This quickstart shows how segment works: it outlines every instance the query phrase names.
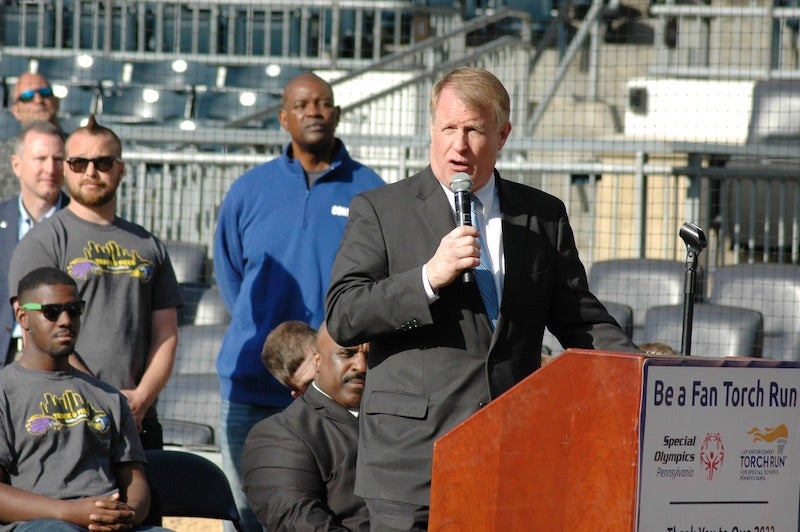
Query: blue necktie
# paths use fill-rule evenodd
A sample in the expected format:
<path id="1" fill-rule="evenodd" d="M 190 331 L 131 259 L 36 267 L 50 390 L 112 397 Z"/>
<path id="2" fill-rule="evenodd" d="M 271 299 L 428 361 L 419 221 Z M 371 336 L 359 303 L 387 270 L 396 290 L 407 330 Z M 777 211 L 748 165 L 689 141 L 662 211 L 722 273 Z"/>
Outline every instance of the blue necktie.
<path id="1" fill-rule="evenodd" d="M 499 308 L 498 299 L 491 259 L 487 244 L 484 242 L 485 238 L 486 224 L 481 201 L 475 196 L 472 197 L 472 218 L 481 235 L 478 240 L 479 240 L 481 247 L 480 255 L 481 259 L 480 265 L 474 270 L 475 278 L 478 287 L 493 331 L 497 322 Z"/>

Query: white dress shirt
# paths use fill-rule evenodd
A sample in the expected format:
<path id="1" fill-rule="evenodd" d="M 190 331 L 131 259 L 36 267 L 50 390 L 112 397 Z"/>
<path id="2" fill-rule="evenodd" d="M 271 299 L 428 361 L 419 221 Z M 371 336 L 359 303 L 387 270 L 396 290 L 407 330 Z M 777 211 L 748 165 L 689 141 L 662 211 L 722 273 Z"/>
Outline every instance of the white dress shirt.
<path id="1" fill-rule="evenodd" d="M 502 237 L 502 222 L 499 201 L 495 184 L 495 177 L 493 173 L 487 183 L 479 190 L 475 194 L 482 203 L 486 222 L 486 228 L 478 227 L 481 237 L 485 238 L 484 245 L 488 247 L 492 261 L 493 274 L 498 297 L 498 304 L 501 304 L 504 282 L 505 267 Z M 438 299 L 438 294 L 431 287 L 428 279 L 425 265 L 422 272 L 423 282 L 429 304 Z M 455 209 L 455 195 L 450 189 L 440 183 L 448 198 L 454 220 L 457 220 Z"/>

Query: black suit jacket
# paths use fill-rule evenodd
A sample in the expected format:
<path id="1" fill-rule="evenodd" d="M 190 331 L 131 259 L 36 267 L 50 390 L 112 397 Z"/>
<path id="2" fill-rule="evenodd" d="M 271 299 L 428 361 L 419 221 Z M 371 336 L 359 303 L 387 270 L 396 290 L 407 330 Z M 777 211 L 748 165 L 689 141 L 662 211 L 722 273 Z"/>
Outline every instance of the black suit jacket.
<path id="1" fill-rule="evenodd" d="M 5 358 L 15 321 L 13 309 L 9 302 L 8 284 L 9 280 L 9 269 L 12 255 L 18 241 L 19 221 L 19 195 L 0 203 L 0 368 L 5 364 Z M 68 204 L 70 198 L 62 192 L 60 202 L 62 207 Z"/>
<path id="2" fill-rule="evenodd" d="M 256 424 L 247 436 L 242 457 L 242 486 L 251 507 L 262 524 L 270 531 L 339 530 L 369 530 L 367 509 L 363 500 L 353 494 L 358 434 L 358 419 L 345 408 L 310 386 L 305 393 L 283 411 Z"/>
<path id="3" fill-rule="evenodd" d="M 504 290 L 496 329 L 493 334 L 476 286 L 459 280 L 439 291 L 439 300 L 428 306 L 422 282 L 422 266 L 433 256 L 443 236 L 455 228 L 455 222 L 445 194 L 429 168 L 411 178 L 361 194 L 352 200 L 348 224 L 334 265 L 327 300 L 327 327 L 339 345 L 353 345 L 370 340 L 369 371 L 362 403 L 356 490 L 359 495 L 423 505 L 428 505 L 433 442 L 539 367 L 544 326 L 548 326 L 564 346 L 628 351 L 637 350 L 590 291 L 563 202 L 537 189 L 503 180 L 496 172 L 496 184 L 501 212 L 505 267 Z"/>

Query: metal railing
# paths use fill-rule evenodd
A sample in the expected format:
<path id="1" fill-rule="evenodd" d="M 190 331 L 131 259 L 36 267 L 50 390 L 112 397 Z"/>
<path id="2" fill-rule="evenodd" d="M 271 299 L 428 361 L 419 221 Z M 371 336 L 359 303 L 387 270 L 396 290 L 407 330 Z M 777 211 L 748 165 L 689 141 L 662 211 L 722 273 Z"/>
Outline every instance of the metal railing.
<path id="1" fill-rule="evenodd" d="M 684 146 L 655 143 L 614 141 L 576 141 L 572 139 L 537 140 L 526 138 L 510 140 L 497 167 L 505 178 L 537 187 L 562 198 L 567 206 L 582 258 L 588 267 L 595 261 L 613 258 L 639 257 L 683 259 L 686 251 L 677 233 L 683 221 L 695 221 L 707 230 L 710 242 L 709 251 L 701 257 L 708 272 L 723 264 L 764 261 L 800 263 L 800 180 L 762 171 L 754 175 L 752 166 L 726 172 L 722 169 L 703 166 L 696 168 L 687 165 L 693 156 Z M 118 208 L 120 215 L 144 226 L 166 239 L 204 243 L 212 249 L 218 209 L 230 184 L 246 170 L 276 156 L 286 139 L 276 134 L 265 153 L 229 153 L 126 151 L 127 177 L 123 180 Z M 352 155 L 391 182 L 411 175 L 428 165 L 427 139 L 416 137 L 383 137 L 351 135 L 342 137 Z M 390 139 L 405 156 L 400 158 L 371 153 L 369 146 Z M 750 194 L 750 186 L 779 187 L 780 202 L 772 196 Z M 738 196 L 748 200 L 729 202 Z"/>
<path id="2" fill-rule="evenodd" d="M 647 70 L 652 75 L 714 79 L 800 79 L 800 44 L 798 37 L 800 18 L 800 7 L 776 7 L 772 0 L 752 1 L 749 5 L 697 4 L 674 3 L 670 0 L 665 3 L 650 6 L 650 13 L 656 18 L 654 43 L 656 63 Z"/>
<path id="3" fill-rule="evenodd" d="M 78 53 L 98 52 L 107 57 L 135 61 L 180 59 L 211 62 L 222 60 L 228 65 L 243 65 L 290 61 L 294 65 L 316 68 L 324 67 L 353 68 L 374 61 L 400 47 L 412 45 L 417 41 L 450 29 L 459 20 L 457 8 L 416 6 L 408 0 L 305 0 L 301 2 L 282 0 L 266 2 L 250 0 L 189 2 L 170 0 L 47 0 L 31 2 L 6 2 L 0 15 L 4 32 L 4 48 L 13 54 L 36 49 L 39 57 L 55 57 Z"/>

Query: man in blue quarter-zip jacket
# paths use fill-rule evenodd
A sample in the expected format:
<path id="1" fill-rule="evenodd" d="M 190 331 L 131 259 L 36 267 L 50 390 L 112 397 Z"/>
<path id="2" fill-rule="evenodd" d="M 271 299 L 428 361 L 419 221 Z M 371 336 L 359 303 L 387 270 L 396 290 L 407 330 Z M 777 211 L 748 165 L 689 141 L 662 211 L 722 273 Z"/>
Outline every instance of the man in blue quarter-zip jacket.
<path id="1" fill-rule="evenodd" d="M 221 383 L 221 416 L 223 465 L 231 483 L 247 530 L 261 530 L 240 489 L 240 460 L 245 437 L 255 423 L 283 409 L 292 399 L 289 391 L 268 373 L 260 358 L 261 350 L 267 335 L 276 325 L 288 320 L 300 320 L 318 328 L 324 320 L 324 298 L 328 287 L 331 267 L 346 224 L 350 201 L 354 195 L 384 183 L 373 170 L 351 159 L 341 140 L 334 136 L 341 110 L 335 105 L 331 86 L 313 73 L 305 72 L 292 79 L 283 90 L 283 107 L 279 113 L 281 126 L 290 134 L 291 140 L 280 157 L 251 169 L 232 184 L 221 207 L 215 239 L 214 262 L 217 283 L 232 317 L 219 354 L 217 367 Z"/>

